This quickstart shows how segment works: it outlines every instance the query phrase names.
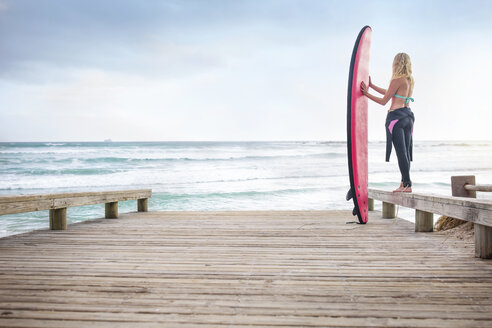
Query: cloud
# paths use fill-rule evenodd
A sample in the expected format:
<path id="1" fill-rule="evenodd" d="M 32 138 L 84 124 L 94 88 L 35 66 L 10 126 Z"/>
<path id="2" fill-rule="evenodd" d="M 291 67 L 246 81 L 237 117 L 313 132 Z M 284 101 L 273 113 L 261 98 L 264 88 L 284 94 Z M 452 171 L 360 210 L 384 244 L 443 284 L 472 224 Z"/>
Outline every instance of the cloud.
<path id="1" fill-rule="evenodd" d="M 18 0 L 12 1 L 0 0 L 7 7 L 0 12 L 0 138 L 12 140 L 56 139 L 61 140 L 101 140 L 109 135 L 116 140 L 152 140 L 309 139 L 344 139 L 348 67 L 354 40 L 362 25 L 370 24 L 374 31 L 370 74 L 383 85 L 389 81 L 394 53 L 404 50 L 412 56 L 417 84 L 415 109 L 419 122 L 419 138 L 427 131 L 429 136 L 440 128 L 443 138 L 456 134 L 433 124 L 439 116 L 466 107 L 461 112 L 470 116 L 479 114 L 479 100 L 467 103 L 470 94 L 487 94 L 486 83 L 474 76 L 491 74 L 488 62 L 492 49 L 482 44 L 492 29 L 486 2 L 475 1 L 472 6 L 441 1 L 415 1 L 410 4 L 384 1 L 358 1 L 242 0 L 234 1 L 212 0 L 118 0 Z M 376 105 L 371 112 L 370 139 L 384 139 L 384 110 Z M 453 101 L 443 101 L 442 95 L 449 94 L 449 85 L 441 82 L 467 78 L 471 87 L 453 91 Z M 387 16 L 386 12 L 410 12 L 424 12 L 405 24 L 398 16 Z M 447 24 L 453 12 L 460 12 L 460 24 Z M 93 126 L 91 121 L 113 121 L 109 127 Z M 56 129 L 61 118 L 66 123 L 63 131 Z M 468 125 L 474 126 L 491 120 L 483 119 Z M 450 120 L 462 116 L 453 113 Z M 474 49 L 465 53 L 457 50 Z"/>
<path id="2" fill-rule="evenodd" d="M 326 24 L 336 26 L 336 16 L 332 5 L 314 1 L 308 8 L 298 1 L 283 1 L 281 5 L 276 1 L 267 0 L 258 5 L 257 1 L 144 1 L 119 0 L 81 1 L 67 0 L 61 1 L 47 0 L 41 1 L 17 0 L 9 3 L 9 12 L 0 21 L 0 52 L 2 56 L 0 63 L 0 78 L 27 81 L 38 83 L 41 72 L 35 68 L 78 68 L 133 72 L 138 75 L 160 76 L 164 78 L 186 75 L 223 65 L 229 58 L 259 50 L 264 46 L 293 44 L 298 46 L 324 32 Z"/>
<path id="3" fill-rule="evenodd" d="M 9 8 L 8 7 L 7 3 L 0 1 L 0 12 L 5 11 Z"/>

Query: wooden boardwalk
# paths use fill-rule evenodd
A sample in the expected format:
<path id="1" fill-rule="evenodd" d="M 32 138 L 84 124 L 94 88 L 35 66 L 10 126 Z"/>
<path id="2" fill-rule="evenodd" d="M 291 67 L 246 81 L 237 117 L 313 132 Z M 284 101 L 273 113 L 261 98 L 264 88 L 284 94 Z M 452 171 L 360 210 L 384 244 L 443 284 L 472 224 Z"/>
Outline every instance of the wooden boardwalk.
<path id="1" fill-rule="evenodd" d="M 355 220 L 348 211 L 270 211 L 266 212 L 157 212 L 122 214 L 119 219 L 100 219 L 70 226 L 68 231 L 41 231 L 0 239 L 0 327 L 273 327 L 330 327 L 492 327 L 492 261 L 475 259 L 473 244 L 458 243 L 438 233 L 415 233 L 413 224 L 399 219 L 390 220 L 380 219 L 380 213 L 373 212 L 367 225 L 345 224 Z"/>

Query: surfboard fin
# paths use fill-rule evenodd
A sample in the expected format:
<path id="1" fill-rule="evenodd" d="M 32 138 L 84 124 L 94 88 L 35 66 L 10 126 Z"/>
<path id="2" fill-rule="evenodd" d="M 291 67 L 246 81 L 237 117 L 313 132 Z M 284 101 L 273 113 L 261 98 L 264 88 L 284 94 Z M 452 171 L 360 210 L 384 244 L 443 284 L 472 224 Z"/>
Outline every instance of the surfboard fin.
<path id="1" fill-rule="evenodd" d="M 357 214 L 357 210 L 354 206 L 354 208 L 352 212 L 353 216 L 356 216 Z"/>
<path id="2" fill-rule="evenodd" d="M 353 193 L 351 188 L 350 188 L 347 193 L 346 196 L 346 200 L 348 201 L 353 198 Z"/>

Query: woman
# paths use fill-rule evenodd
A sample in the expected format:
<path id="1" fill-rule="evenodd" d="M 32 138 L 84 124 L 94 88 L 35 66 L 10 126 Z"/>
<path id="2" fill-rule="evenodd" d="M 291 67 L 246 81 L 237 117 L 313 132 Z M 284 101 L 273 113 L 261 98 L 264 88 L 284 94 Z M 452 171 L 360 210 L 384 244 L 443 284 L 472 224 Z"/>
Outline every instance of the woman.
<path id="1" fill-rule="evenodd" d="M 409 56 L 405 53 L 399 53 L 394 57 L 392 79 L 387 90 L 373 85 L 369 76 L 369 86 L 362 82 L 360 87 L 363 94 L 377 103 L 384 105 L 391 99 L 392 101 L 386 120 L 386 133 L 387 137 L 386 154 L 386 161 L 389 161 L 392 146 L 391 143 L 393 143 L 398 160 L 399 167 L 402 177 L 400 187 L 393 192 L 412 192 L 410 176 L 410 163 L 412 159 L 412 143 L 413 126 L 415 119 L 411 110 L 408 106 L 409 102 L 414 100 L 411 96 L 413 91 L 414 81 L 412 74 L 411 64 Z M 370 94 L 368 89 L 371 88 L 384 96 L 381 98 Z"/>

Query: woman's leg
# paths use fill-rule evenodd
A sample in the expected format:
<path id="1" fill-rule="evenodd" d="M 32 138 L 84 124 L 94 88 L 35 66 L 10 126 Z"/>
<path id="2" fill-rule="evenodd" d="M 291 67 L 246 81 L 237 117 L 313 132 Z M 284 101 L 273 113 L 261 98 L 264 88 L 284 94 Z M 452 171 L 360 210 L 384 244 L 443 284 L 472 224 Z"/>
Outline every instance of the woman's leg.
<path id="1" fill-rule="evenodd" d="M 406 131 L 409 120 L 411 125 L 411 119 L 406 118 L 401 120 L 394 126 L 392 136 L 393 143 L 398 160 L 398 163 L 402 178 L 403 187 L 411 187 L 411 183 L 409 171 L 410 169 L 410 159 L 408 149 L 409 145 L 406 136 Z"/>
<path id="2" fill-rule="evenodd" d="M 407 157 L 409 161 L 409 170 L 411 166 L 411 160 L 410 152 L 411 142 L 413 127 L 413 123 L 411 119 L 406 119 L 405 126 L 403 127 L 405 136 L 405 142 L 407 154 Z"/>
<path id="3" fill-rule="evenodd" d="M 410 153 L 411 141 L 413 129 L 413 122 L 410 118 L 406 118 L 403 123 L 402 127 L 404 131 L 405 141 L 406 150 L 408 162 L 408 180 L 409 184 L 407 184 L 407 187 L 411 188 L 410 170 L 411 166 L 411 158 Z"/>

